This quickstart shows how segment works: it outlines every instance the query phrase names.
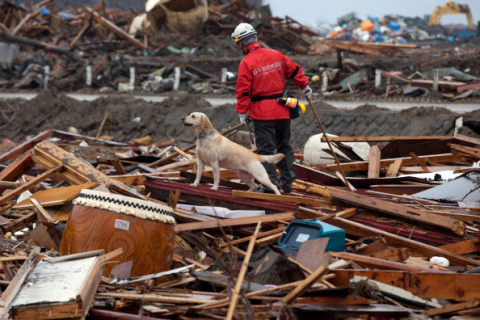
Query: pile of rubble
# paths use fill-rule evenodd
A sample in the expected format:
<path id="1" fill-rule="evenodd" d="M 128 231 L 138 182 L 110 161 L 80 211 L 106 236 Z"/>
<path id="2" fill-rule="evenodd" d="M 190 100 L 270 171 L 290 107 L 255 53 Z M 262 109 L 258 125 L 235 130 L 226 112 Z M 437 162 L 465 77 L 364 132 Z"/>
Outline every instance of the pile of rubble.
<path id="1" fill-rule="evenodd" d="M 240 182 L 235 172 L 221 169 L 221 189 L 211 191 L 212 169 L 207 167 L 197 188 L 190 185 L 197 173 L 195 143 L 182 148 L 171 140 L 135 139 L 127 144 L 50 129 L 0 156 L 0 247 L 0 281 L 2 314 L 15 319 L 34 318 L 80 318 L 86 315 L 105 318 L 159 318 L 166 319 L 199 318 L 219 319 L 246 318 L 318 317 L 342 319 L 354 317 L 423 318 L 477 317 L 479 313 L 479 219 L 478 163 L 480 159 L 480 140 L 460 135 L 449 136 L 329 137 L 340 164 L 334 163 L 321 135 L 311 136 L 303 154 L 295 154 L 296 181 L 290 194 L 274 195 L 244 191 L 249 188 Z M 235 135 L 241 124 L 222 132 L 227 136 Z"/>

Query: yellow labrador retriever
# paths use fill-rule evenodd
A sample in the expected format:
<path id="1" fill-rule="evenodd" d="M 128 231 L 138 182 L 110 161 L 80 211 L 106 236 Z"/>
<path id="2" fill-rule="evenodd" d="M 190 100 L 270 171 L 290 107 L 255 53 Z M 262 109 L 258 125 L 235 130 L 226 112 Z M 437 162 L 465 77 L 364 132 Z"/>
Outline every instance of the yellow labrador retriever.
<path id="1" fill-rule="evenodd" d="M 284 158 L 284 154 L 264 155 L 258 155 L 224 137 L 218 131 L 214 129 L 209 119 L 204 113 L 194 112 L 188 116 L 182 118 L 183 125 L 193 128 L 197 136 L 196 151 L 198 159 L 198 169 L 195 182 L 191 186 L 198 186 L 204 169 L 204 165 L 207 164 L 211 166 L 213 170 L 214 184 L 212 189 L 218 190 L 220 179 L 219 167 L 237 171 L 239 177 L 243 182 L 249 186 L 249 191 L 255 191 L 258 187 L 254 182 L 254 178 L 264 185 L 272 190 L 279 195 L 280 193 L 276 185 L 271 182 L 265 169 L 261 162 L 276 163 L 280 161 Z"/>

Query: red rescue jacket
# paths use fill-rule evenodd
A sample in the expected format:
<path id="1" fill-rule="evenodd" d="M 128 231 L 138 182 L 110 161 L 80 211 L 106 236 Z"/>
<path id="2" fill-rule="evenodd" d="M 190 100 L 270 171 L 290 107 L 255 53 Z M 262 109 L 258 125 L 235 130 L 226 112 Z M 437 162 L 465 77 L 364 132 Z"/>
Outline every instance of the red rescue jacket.
<path id="1" fill-rule="evenodd" d="M 241 62 L 238 69 L 238 77 L 236 85 L 236 95 L 237 99 L 236 110 L 238 114 L 244 114 L 248 111 L 251 118 L 258 120 L 290 119 L 290 112 L 289 108 L 278 103 L 275 97 L 280 97 L 286 86 L 286 82 L 285 77 L 292 79 L 295 85 L 302 89 L 306 87 L 309 81 L 298 64 L 292 62 L 289 58 L 279 51 L 263 48 L 258 42 L 254 42 L 245 49 L 247 54 Z M 267 97 L 271 99 L 264 99 Z"/>

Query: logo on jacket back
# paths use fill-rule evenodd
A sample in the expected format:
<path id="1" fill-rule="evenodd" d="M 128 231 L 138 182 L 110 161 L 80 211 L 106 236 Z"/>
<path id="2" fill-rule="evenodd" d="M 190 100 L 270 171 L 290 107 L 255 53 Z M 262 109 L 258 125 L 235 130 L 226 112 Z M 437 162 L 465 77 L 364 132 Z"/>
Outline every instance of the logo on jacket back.
<path id="1" fill-rule="evenodd" d="M 282 63 L 280 62 L 276 62 L 271 64 L 263 66 L 253 70 L 252 72 L 253 76 L 258 77 L 264 76 L 269 74 L 270 73 L 277 72 L 281 70 L 282 68 Z"/>

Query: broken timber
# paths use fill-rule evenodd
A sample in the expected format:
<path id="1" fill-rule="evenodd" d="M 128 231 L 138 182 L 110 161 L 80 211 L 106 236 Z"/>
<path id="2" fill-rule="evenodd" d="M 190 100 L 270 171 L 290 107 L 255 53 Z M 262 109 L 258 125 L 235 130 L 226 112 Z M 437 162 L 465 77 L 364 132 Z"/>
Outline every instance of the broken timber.
<path id="1" fill-rule="evenodd" d="M 377 199 L 360 194 L 334 188 L 330 188 L 330 191 L 334 199 L 357 206 L 384 213 L 397 217 L 403 218 L 415 222 L 417 222 L 437 228 L 447 229 L 458 235 L 463 235 L 465 232 L 465 226 L 463 222 L 457 220 L 427 212 L 413 208 L 383 200 Z"/>
<path id="2" fill-rule="evenodd" d="M 116 192 L 130 196 L 143 199 L 143 197 L 135 189 L 121 183 L 109 177 L 92 166 L 88 163 L 82 160 L 77 158 L 70 153 L 47 141 L 43 141 L 35 146 L 33 158 L 35 162 L 45 168 L 51 168 L 59 164 L 63 164 L 66 171 L 62 173 L 62 177 L 69 182 L 73 184 L 81 184 L 95 181 L 103 184 L 107 187 L 112 189 Z"/>
<path id="3" fill-rule="evenodd" d="M 459 162 L 464 161 L 464 157 L 452 154 L 440 154 L 436 155 L 420 156 L 418 158 L 428 161 L 436 163 L 447 162 Z M 352 162 L 340 164 L 340 165 L 344 171 L 364 171 L 368 170 L 369 161 L 360 161 L 356 162 Z M 400 158 L 384 159 L 380 161 L 380 168 L 388 168 L 388 166 L 397 160 L 402 160 L 402 166 L 418 165 L 418 162 L 410 157 L 402 157 Z M 333 172 L 337 171 L 337 164 L 334 163 L 325 165 L 325 167 L 328 171 Z"/>

